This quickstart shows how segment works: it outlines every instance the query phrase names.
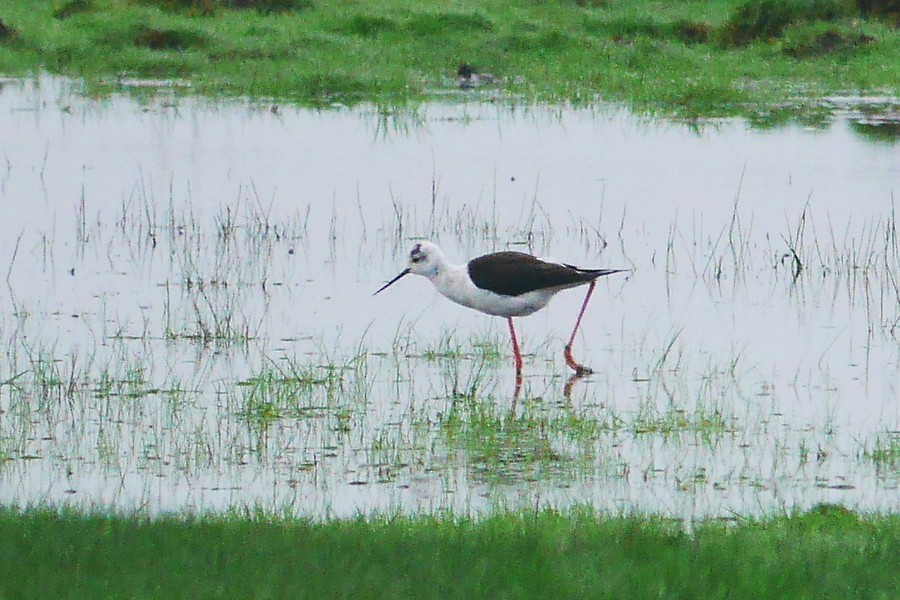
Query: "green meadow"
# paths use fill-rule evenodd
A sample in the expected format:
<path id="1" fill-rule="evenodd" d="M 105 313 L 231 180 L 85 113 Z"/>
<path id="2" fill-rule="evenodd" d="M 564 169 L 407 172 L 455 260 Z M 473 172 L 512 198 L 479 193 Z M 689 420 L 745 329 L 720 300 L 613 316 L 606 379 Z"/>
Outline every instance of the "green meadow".
<path id="1" fill-rule="evenodd" d="M 900 36 L 897 3 L 839 0 L 703 0 L 683 2 L 588 0 L 506 2 L 459 0 L 452 3 L 386 0 L 376 3 L 347 0 L 59 0 L 38 2 L 9 0 L 0 7 L 0 73 L 23 75 L 44 71 L 85 79 L 100 93 L 125 79 L 174 80 L 203 95 L 260 97 L 315 106 L 372 101 L 389 106 L 426 100 L 456 88 L 459 66 L 494 75 L 493 83 L 469 93 L 492 92 L 514 101 L 585 104 L 610 100 L 647 113 L 692 116 L 744 115 L 757 117 L 814 111 L 832 95 L 897 95 L 900 78 Z"/>
<path id="2" fill-rule="evenodd" d="M 589 512 L 500 514 L 482 519 L 450 517 L 381 517 L 343 521 L 315 522 L 254 517 L 147 518 L 70 514 L 36 510 L 0 512 L 0 598 L 110 599 L 115 598 L 557 598 L 697 598 L 761 599 L 896 598 L 900 585 L 900 516 L 860 517 L 837 507 L 824 505 L 804 514 L 734 522 L 705 522 L 689 532 L 681 524 L 650 518 L 607 518 Z"/>

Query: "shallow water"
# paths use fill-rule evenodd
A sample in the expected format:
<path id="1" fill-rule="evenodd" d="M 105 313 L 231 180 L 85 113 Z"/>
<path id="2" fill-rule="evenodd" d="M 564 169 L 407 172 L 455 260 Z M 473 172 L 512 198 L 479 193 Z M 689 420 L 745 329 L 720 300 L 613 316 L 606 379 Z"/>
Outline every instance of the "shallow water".
<path id="1" fill-rule="evenodd" d="M 0 501 L 149 511 L 265 510 L 323 517 L 382 511 L 479 513 L 499 508 L 589 504 L 604 511 L 657 513 L 682 518 L 762 513 L 836 501 L 861 510 L 895 510 L 899 504 L 900 259 L 894 201 L 900 181 L 900 145 L 864 137 L 851 114 L 837 116 L 829 127 L 758 130 L 737 119 L 693 125 L 641 119 L 613 107 L 590 110 L 508 106 L 500 102 L 455 102 L 388 114 L 372 108 L 313 111 L 245 102 L 213 102 L 167 94 L 85 99 L 65 80 L 45 78 L 0 86 L 0 253 L 7 274 L 0 331 L 7 353 L 0 370 Z M 561 293 L 546 310 L 516 321 L 525 356 L 525 384 L 517 400 L 505 322 L 450 304 L 422 278 L 408 278 L 373 299 L 372 292 L 402 269 L 412 238 L 431 237 L 457 262 L 497 249 L 520 249 L 578 264 L 632 269 L 599 284 L 575 345 L 575 356 L 597 371 L 567 390 L 562 347 L 584 295 L 578 290 Z"/>

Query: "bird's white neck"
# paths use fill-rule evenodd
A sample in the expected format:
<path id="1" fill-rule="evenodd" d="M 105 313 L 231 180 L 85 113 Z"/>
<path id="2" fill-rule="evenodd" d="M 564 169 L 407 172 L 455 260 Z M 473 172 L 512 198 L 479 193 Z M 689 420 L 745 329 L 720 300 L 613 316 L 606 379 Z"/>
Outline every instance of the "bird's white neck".
<path id="1" fill-rule="evenodd" d="M 437 272 L 432 276 L 428 277 L 435 287 L 437 291 L 452 301 L 463 306 L 472 307 L 472 292 L 474 287 L 468 276 L 467 269 L 467 265 L 454 265 L 445 262 Z"/>

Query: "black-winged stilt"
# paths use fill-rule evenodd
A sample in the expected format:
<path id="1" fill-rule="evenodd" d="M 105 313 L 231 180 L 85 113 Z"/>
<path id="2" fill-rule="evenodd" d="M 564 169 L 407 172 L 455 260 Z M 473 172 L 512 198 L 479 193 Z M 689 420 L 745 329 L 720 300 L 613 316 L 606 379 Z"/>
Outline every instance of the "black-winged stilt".
<path id="1" fill-rule="evenodd" d="M 546 306 L 554 294 L 562 290 L 587 284 L 589 287 L 564 352 L 566 363 L 578 376 L 591 373 L 590 369 L 573 360 L 571 349 L 580 323 L 598 278 L 627 270 L 623 269 L 585 269 L 566 264 L 546 261 L 521 252 L 507 251 L 488 254 L 471 260 L 463 265 L 454 265 L 448 262 L 441 250 L 434 243 L 423 241 L 415 244 L 410 252 L 407 268 L 374 293 L 379 293 L 409 273 L 427 277 L 442 295 L 454 302 L 490 315 L 504 317 L 508 322 L 515 359 L 517 384 L 521 382 L 522 360 L 512 318 L 529 315 Z"/>

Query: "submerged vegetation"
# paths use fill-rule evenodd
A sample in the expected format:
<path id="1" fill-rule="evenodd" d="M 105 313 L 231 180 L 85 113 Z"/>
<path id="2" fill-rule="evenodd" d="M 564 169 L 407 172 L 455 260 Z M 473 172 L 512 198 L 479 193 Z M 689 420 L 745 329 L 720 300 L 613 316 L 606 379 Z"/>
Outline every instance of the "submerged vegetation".
<path id="1" fill-rule="evenodd" d="M 834 0 L 727 0 L 668 3 L 614 1 L 515 4 L 464 0 L 451 5 L 401 2 L 362 3 L 321 0 L 69 0 L 50 2 L 6 2 L 0 12 L 0 72 L 19 74 L 45 70 L 86 79 L 100 89 L 139 79 L 178 81 L 202 94 L 268 97 L 318 106 L 371 100 L 390 104 L 422 99 L 458 86 L 457 72 L 465 74 L 465 87 L 497 90 L 528 100 L 585 103 L 608 99 L 640 109 L 692 115 L 756 114 L 787 105 L 803 109 L 825 95 L 897 95 L 900 78 L 898 12 L 889 2 Z"/>
<path id="2" fill-rule="evenodd" d="M 341 344 L 309 319 L 287 328 L 264 313 L 296 297 L 279 265 L 291 264 L 307 233 L 307 207 L 275 218 L 251 190 L 242 189 L 237 200 L 202 218 L 191 209 L 143 195 L 123 205 L 115 218 L 86 224 L 79 201 L 75 244 L 80 254 L 130 247 L 129 265 L 139 272 L 156 262 L 161 268 L 148 280 L 160 290 L 141 301 L 158 307 L 157 314 L 95 326 L 87 316 L 74 344 L 57 341 L 58 328 L 45 329 L 39 300 L 21 300 L 0 331 L 7 352 L 0 376 L 0 473 L 28 473 L 35 465 L 56 459 L 66 466 L 53 480 L 74 503 L 90 498 L 92 509 L 146 507 L 153 515 L 182 500 L 151 498 L 146 489 L 128 490 L 115 504 L 93 499 L 89 481 L 98 464 L 114 480 L 150 469 L 161 479 L 216 472 L 240 487 L 243 477 L 272 478 L 270 505 L 299 516 L 346 515 L 347 508 L 316 505 L 310 498 L 334 502 L 330 490 L 352 485 L 376 495 L 440 485 L 452 490 L 434 501 L 439 508 L 458 491 L 450 482 L 460 469 L 476 493 L 503 507 L 510 487 L 541 498 L 575 489 L 598 508 L 613 510 L 628 488 L 711 499 L 698 514 L 722 516 L 724 489 L 747 495 L 768 508 L 781 499 L 766 496 L 789 481 L 803 489 L 876 489 L 870 501 L 883 507 L 897 477 L 898 443 L 893 429 L 838 443 L 828 413 L 804 422 L 783 414 L 793 403 L 775 396 L 804 389 L 802 382 L 769 372 L 739 347 L 703 353 L 684 330 L 633 330 L 609 341 L 595 334 L 590 344 L 603 354 L 603 370 L 586 383 L 565 382 L 552 363 L 559 355 L 560 340 L 523 338 L 530 375 L 510 399 L 509 340 L 496 327 L 479 330 L 445 328 L 427 335 L 412 322 L 398 324 L 393 335 Z M 762 242 L 737 204 L 732 219 L 709 231 L 673 221 L 669 240 L 652 243 L 662 254 L 654 268 L 676 288 L 679 274 L 693 284 L 740 294 L 762 287 L 797 298 L 812 297 L 848 298 L 836 313 L 870 305 L 861 324 L 871 345 L 883 340 L 894 350 L 900 315 L 895 300 L 900 249 L 894 212 L 843 232 L 821 225 L 808 208 Z M 598 230 L 581 223 L 500 221 L 498 215 L 475 214 L 443 197 L 426 213 L 394 212 L 403 228 L 386 221 L 381 229 L 402 242 L 402 231 L 454 230 L 461 240 L 482 231 L 479 246 L 500 235 L 541 239 L 555 227 L 587 246 L 603 243 Z M 352 243 L 366 253 L 391 252 L 360 234 Z M 316 301 L 302 298 L 290 308 L 306 312 Z M 626 505 L 652 511 L 637 498 L 630 498 Z M 254 487 L 234 493 L 244 503 Z M 676 506 L 675 514 L 697 514 Z M 816 405 L 828 402 L 816 391 Z"/>

